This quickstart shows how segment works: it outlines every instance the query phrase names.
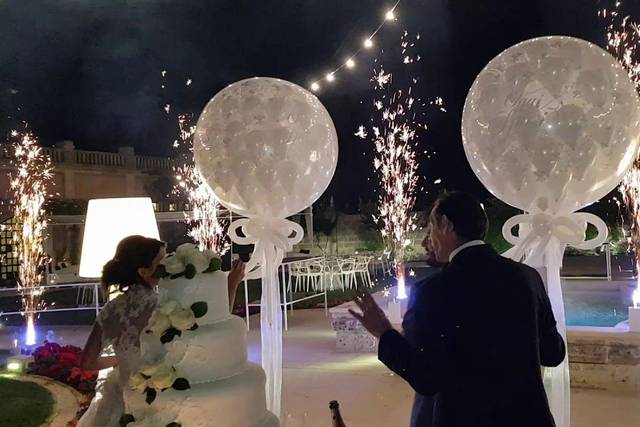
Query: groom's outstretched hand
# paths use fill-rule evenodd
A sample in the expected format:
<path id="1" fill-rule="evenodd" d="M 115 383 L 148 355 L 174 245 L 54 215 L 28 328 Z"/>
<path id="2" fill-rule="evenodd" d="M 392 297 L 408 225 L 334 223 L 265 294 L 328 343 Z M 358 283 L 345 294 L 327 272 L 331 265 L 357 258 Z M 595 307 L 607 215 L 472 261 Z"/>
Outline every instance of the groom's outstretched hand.
<path id="1" fill-rule="evenodd" d="M 363 313 L 361 314 L 349 309 L 350 314 L 354 316 L 364 327 L 367 331 L 377 338 L 379 338 L 386 332 L 393 329 L 392 325 L 382 310 L 377 304 L 370 294 L 362 290 L 358 290 L 354 301 Z"/>

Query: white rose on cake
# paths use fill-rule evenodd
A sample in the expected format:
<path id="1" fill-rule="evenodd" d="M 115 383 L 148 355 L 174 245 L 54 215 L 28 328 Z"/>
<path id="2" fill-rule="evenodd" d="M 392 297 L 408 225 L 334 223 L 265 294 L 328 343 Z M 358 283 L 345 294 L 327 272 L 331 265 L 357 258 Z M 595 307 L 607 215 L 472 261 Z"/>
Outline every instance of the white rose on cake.
<path id="1" fill-rule="evenodd" d="M 165 272 L 169 275 L 180 275 L 184 274 L 188 279 L 192 278 L 195 274 L 202 273 L 210 269 L 212 265 L 216 266 L 211 271 L 218 269 L 221 264 L 221 258 L 214 252 L 210 250 L 200 251 L 197 246 L 191 243 L 186 243 L 177 247 L 175 253 L 167 256 L 161 263 Z M 213 262 L 215 258 L 218 262 Z"/>
<path id="2" fill-rule="evenodd" d="M 162 362 L 156 362 L 154 363 L 149 363 L 142 365 L 140 369 L 139 370 L 140 373 L 148 377 L 150 377 L 162 368 L 165 366 Z"/>
<path id="3" fill-rule="evenodd" d="M 170 274 L 177 274 L 182 273 L 185 269 L 185 265 L 180 258 L 176 255 L 169 255 L 161 262 L 164 267 L 166 272 Z"/>
<path id="4" fill-rule="evenodd" d="M 174 366 L 178 364 L 183 360 L 187 350 L 187 344 L 182 338 L 176 337 L 170 342 L 165 344 L 165 348 L 167 352 L 165 360 L 169 364 Z"/>
<path id="5" fill-rule="evenodd" d="M 182 308 L 178 308 L 171 313 L 169 317 L 172 326 L 179 330 L 183 331 L 192 328 L 195 323 L 195 315 L 191 309 Z"/>
<path id="6" fill-rule="evenodd" d="M 210 260 L 204 253 L 200 251 L 196 245 L 188 243 L 186 243 L 179 246 L 176 250 L 175 256 L 178 257 L 185 266 L 190 265 L 190 264 L 194 266 L 197 273 L 201 273 L 208 269 L 210 264 Z"/>
<path id="7" fill-rule="evenodd" d="M 216 258 L 220 258 L 217 253 L 209 249 L 206 249 L 201 252 L 210 260 Z"/>
<path id="8" fill-rule="evenodd" d="M 168 316 L 179 307 L 178 303 L 174 300 L 170 300 L 160 305 L 159 310 L 164 315 Z"/>
<path id="9" fill-rule="evenodd" d="M 149 380 L 149 382 L 154 389 L 158 390 L 162 390 L 170 388 L 175 380 L 175 374 L 174 369 L 164 366 L 153 374 Z"/>
<path id="10" fill-rule="evenodd" d="M 134 390 L 138 390 L 142 391 L 146 389 L 147 385 L 148 385 L 147 380 L 142 374 L 138 373 L 135 374 L 129 378 L 129 386 Z"/>
<path id="11" fill-rule="evenodd" d="M 149 320 L 147 325 L 147 329 L 152 331 L 153 334 L 158 336 L 163 334 L 165 331 L 171 327 L 170 317 L 164 314 L 163 314 L 161 310 L 156 309 L 152 313 Z"/>

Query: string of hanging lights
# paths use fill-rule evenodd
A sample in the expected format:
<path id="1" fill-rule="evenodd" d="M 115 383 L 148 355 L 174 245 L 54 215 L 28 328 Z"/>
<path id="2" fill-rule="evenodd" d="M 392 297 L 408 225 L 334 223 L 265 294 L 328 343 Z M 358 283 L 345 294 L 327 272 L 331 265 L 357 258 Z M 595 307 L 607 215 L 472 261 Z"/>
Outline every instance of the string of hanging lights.
<path id="1" fill-rule="evenodd" d="M 377 34 L 382 28 L 386 24 L 393 22 L 397 20 L 397 9 L 401 0 L 397 0 L 393 6 L 384 12 L 384 18 L 377 28 L 366 37 L 364 39 L 360 47 L 341 64 L 328 73 L 322 78 L 315 80 L 310 83 L 309 87 L 313 92 L 317 92 L 321 90 L 321 82 L 333 83 L 336 79 L 336 74 L 344 69 L 353 69 L 356 65 L 356 59 L 363 50 L 369 50 L 374 47 L 374 39 Z"/>

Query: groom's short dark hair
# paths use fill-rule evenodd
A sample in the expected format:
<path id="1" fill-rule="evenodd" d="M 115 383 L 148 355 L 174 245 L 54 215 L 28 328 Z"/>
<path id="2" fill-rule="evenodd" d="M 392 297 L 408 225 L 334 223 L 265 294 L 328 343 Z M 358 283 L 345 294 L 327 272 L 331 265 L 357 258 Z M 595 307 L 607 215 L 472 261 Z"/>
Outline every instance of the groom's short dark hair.
<path id="1" fill-rule="evenodd" d="M 434 212 L 439 217 L 445 215 L 452 224 L 455 232 L 460 239 L 464 241 L 483 240 L 486 236 L 488 228 L 488 219 L 483 207 L 473 196 L 460 192 L 444 192 L 436 201 L 434 205 Z"/>

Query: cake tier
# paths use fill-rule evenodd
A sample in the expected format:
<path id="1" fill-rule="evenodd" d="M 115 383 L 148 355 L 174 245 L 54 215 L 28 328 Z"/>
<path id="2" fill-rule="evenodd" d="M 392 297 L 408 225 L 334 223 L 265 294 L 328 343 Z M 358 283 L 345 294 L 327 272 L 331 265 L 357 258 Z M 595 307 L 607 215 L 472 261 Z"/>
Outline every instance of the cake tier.
<path id="1" fill-rule="evenodd" d="M 179 376 L 187 378 L 193 384 L 201 383 L 230 377 L 243 371 L 247 364 L 246 327 L 245 322 L 237 316 L 232 316 L 228 319 L 211 325 L 200 326 L 196 331 L 185 331 L 181 338 L 164 345 L 171 358 L 172 364 L 176 369 Z"/>
<path id="2" fill-rule="evenodd" d="M 137 420 L 143 418 L 150 409 L 156 411 L 163 422 L 176 422 L 186 427 L 204 427 L 208 426 L 223 427 L 269 427 L 276 426 L 266 409 L 265 388 L 265 378 L 264 371 L 258 366 L 254 364 L 249 364 L 247 369 L 242 373 L 220 381 L 195 384 L 188 390 L 180 391 L 171 389 L 159 393 L 153 403 L 149 405 L 144 402 L 144 396 L 140 393 L 127 393 L 127 412 L 132 414 Z"/>
<path id="3" fill-rule="evenodd" d="M 172 279 L 166 278 L 161 280 L 159 284 L 159 300 L 161 304 L 171 300 L 177 301 L 182 307 L 189 307 L 195 302 L 203 301 L 207 302 L 208 308 L 207 314 L 203 317 L 196 320 L 199 326 L 215 323 L 229 318 L 229 299 L 228 292 L 227 277 L 225 273 L 221 271 L 204 274 L 197 274 L 194 278 L 190 279 L 183 277 Z"/>

